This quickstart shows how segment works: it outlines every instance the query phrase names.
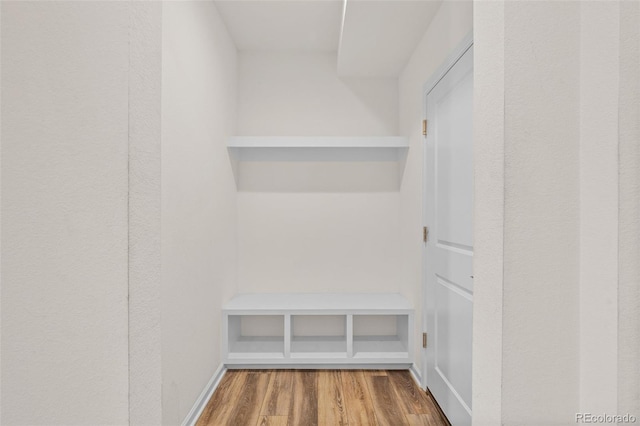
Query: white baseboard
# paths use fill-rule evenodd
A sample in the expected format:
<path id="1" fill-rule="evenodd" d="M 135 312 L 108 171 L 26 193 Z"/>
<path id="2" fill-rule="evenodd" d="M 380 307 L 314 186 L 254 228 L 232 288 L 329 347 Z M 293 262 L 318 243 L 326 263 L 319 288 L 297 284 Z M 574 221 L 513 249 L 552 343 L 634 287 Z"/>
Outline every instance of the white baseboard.
<path id="1" fill-rule="evenodd" d="M 407 363 L 347 363 L 343 364 L 337 363 L 329 363 L 325 364 L 315 363 L 301 363 L 271 364 L 267 363 L 259 364 L 227 364 L 226 366 L 229 370 L 238 369 L 260 369 L 258 370 L 273 369 L 316 370 L 323 369 L 339 370 L 343 369 L 350 370 L 405 370 L 410 369 L 411 364 Z"/>
<path id="2" fill-rule="evenodd" d="M 409 369 L 410 373 L 414 380 L 418 385 L 421 389 L 424 389 L 422 385 L 422 378 L 421 373 L 416 364 L 414 362 Z"/>
<path id="3" fill-rule="evenodd" d="M 219 384 L 227 369 L 224 364 L 220 364 L 198 398 L 195 402 L 192 408 L 182 423 L 182 426 L 194 426 Z"/>

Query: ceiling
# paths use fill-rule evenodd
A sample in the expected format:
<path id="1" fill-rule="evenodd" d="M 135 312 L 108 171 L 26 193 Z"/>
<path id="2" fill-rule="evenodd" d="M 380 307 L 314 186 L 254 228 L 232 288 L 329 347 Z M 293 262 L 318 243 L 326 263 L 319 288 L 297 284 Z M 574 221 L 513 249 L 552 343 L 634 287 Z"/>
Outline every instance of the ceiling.
<path id="1" fill-rule="evenodd" d="M 239 50 L 314 51 L 332 52 L 337 50 L 339 40 L 343 9 L 343 0 L 338 0 L 218 0 L 216 5 L 227 27 Z"/>
<path id="2" fill-rule="evenodd" d="M 377 1 L 361 1 L 347 0 L 338 58 L 338 71 L 339 75 L 360 76 L 397 76 L 403 69 L 428 27 L 440 5 L 440 1 L 413 1 L 391 0 Z"/>
<path id="3" fill-rule="evenodd" d="M 343 76 L 397 76 L 404 67 L 438 9 L 442 0 L 216 0 L 217 7 L 238 49 L 245 51 L 338 52 L 338 73 Z"/>

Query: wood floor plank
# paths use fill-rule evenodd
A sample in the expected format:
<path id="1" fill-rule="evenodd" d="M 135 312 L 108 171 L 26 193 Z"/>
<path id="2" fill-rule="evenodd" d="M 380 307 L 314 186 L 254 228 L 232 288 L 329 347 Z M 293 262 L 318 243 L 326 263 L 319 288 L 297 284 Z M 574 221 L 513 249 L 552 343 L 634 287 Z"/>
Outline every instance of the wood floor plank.
<path id="1" fill-rule="evenodd" d="M 432 414 L 406 414 L 405 416 L 410 426 L 440 426 L 443 424 L 437 422 L 434 418 Z"/>
<path id="2" fill-rule="evenodd" d="M 266 393 L 270 378 L 270 373 L 258 372 L 245 373 L 246 377 L 242 391 L 236 397 L 233 403 L 235 407 L 230 416 L 230 420 L 227 424 L 230 426 L 254 426 L 258 422 L 260 415 L 260 410 Z"/>
<path id="3" fill-rule="evenodd" d="M 288 422 L 288 416 L 261 416 L 257 426 L 287 426 Z"/>
<path id="4" fill-rule="evenodd" d="M 348 422 L 350 426 L 374 426 L 378 425 L 373 407 L 372 401 L 369 393 L 367 384 L 364 375 L 362 371 L 352 371 L 344 370 L 340 372 L 342 383 Z"/>
<path id="5" fill-rule="evenodd" d="M 376 418 L 379 426 L 394 426 L 409 425 L 405 417 L 392 384 L 389 377 L 381 376 L 369 376 L 367 379 L 368 388 L 370 393 Z"/>
<path id="6" fill-rule="evenodd" d="M 348 425 L 347 417 L 344 402 L 344 398 L 341 379 L 339 371 L 334 370 L 317 371 L 318 379 L 318 419 L 320 425 L 344 426 Z"/>
<path id="7" fill-rule="evenodd" d="M 288 370 L 277 370 L 272 373 L 273 376 L 266 393 L 264 403 L 261 410 L 261 414 L 264 416 L 288 416 L 293 396 L 293 385 L 294 371 Z"/>
<path id="8" fill-rule="evenodd" d="M 417 386 L 409 372 L 405 370 L 388 371 L 388 376 L 398 397 L 398 400 L 402 407 L 405 414 L 427 414 L 432 412 L 431 402 L 425 392 Z"/>
<path id="9" fill-rule="evenodd" d="M 367 370 L 366 373 L 373 376 L 387 376 L 387 371 L 385 370 Z"/>
<path id="10" fill-rule="evenodd" d="M 318 426 L 318 403 L 317 380 L 317 375 L 315 371 L 298 371 L 294 374 L 293 381 L 293 396 L 289 413 L 288 426 Z"/>
<path id="11" fill-rule="evenodd" d="M 431 409 L 430 413 L 431 413 L 434 420 L 436 421 L 437 425 L 452 426 L 442 411 L 440 407 L 430 391 L 427 391 L 426 394 L 429 407 Z"/>
<path id="12" fill-rule="evenodd" d="M 406 425 L 451 426 L 438 410 L 437 405 L 429 393 L 422 393 L 406 371 L 325 370 L 321 371 L 267 370 L 228 370 L 197 422 L 197 426 L 341 426 L 399 426 Z"/>
<path id="13" fill-rule="evenodd" d="M 197 422 L 196 426 L 222 425 L 227 424 L 232 414 L 235 407 L 235 399 L 237 395 L 241 393 L 245 382 L 247 373 L 240 371 L 230 371 L 225 374 L 214 394 L 211 398 Z"/>

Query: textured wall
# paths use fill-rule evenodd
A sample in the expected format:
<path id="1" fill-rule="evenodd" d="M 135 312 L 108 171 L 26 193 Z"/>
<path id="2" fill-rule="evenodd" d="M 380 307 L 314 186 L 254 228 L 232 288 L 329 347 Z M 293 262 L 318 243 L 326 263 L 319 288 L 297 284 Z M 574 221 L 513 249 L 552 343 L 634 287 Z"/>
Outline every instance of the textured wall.
<path id="1" fill-rule="evenodd" d="M 2 424 L 68 424 L 126 424 L 128 420 L 127 215 L 129 8 L 126 2 L 2 2 L 2 330 Z"/>
<path id="2" fill-rule="evenodd" d="M 640 141 L 640 2 L 625 2 L 620 5 L 620 24 L 619 115 L 619 166 L 618 187 L 619 194 L 618 239 L 618 339 L 618 413 L 636 413 L 636 417 L 640 417 L 640 341 Z"/>
<path id="3" fill-rule="evenodd" d="M 238 289 L 240 293 L 263 292 L 399 292 L 397 236 L 399 227 L 398 218 L 398 193 L 363 194 L 359 193 L 282 194 L 268 193 L 240 193 L 238 197 L 239 215 L 239 254 Z"/>
<path id="4" fill-rule="evenodd" d="M 620 79 L 618 71 L 620 63 L 620 8 L 617 2 L 586 2 L 581 5 L 580 90 L 580 322 L 580 410 L 584 412 L 615 413 L 617 409 L 618 280 L 618 133 L 619 127 L 618 106 Z"/>
<path id="5" fill-rule="evenodd" d="M 336 53 L 241 52 L 239 57 L 238 118 L 238 134 L 256 136 L 391 136 L 397 133 L 397 83 L 395 78 L 342 78 L 337 75 Z"/>
<path id="6" fill-rule="evenodd" d="M 399 166 L 394 162 L 324 162 L 243 162 L 239 165 L 238 226 L 238 245 L 239 251 L 238 292 L 399 292 L 398 209 Z M 340 78 L 336 72 L 336 53 L 241 52 L 239 58 L 238 117 L 238 133 L 242 135 L 293 136 L 392 136 L 397 134 L 397 81 L 393 78 Z"/>
<path id="7" fill-rule="evenodd" d="M 476 225 L 474 229 L 474 292 L 473 333 L 474 337 L 473 352 L 473 422 L 476 426 L 501 424 L 502 388 L 502 323 L 504 250 L 504 167 L 505 123 L 504 24 L 504 2 L 489 2 L 476 2 L 474 9 L 474 174 L 475 193 L 474 218 Z"/>
<path id="8" fill-rule="evenodd" d="M 227 137 L 235 133 L 236 50 L 212 2 L 184 2 L 167 2 L 163 3 L 162 56 L 163 75 L 162 87 L 162 340 L 163 424 L 177 424 L 183 420 L 220 363 L 220 334 L 221 306 L 236 290 L 236 222 L 237 218 L 235 185 L 226 147 Z"/>
<path id="9" fill-rule="evenodd" d="M 147 2 L 131 1 L 130 6 L 129 79 L 129 194 L 128 202 L 129 218 L 129 398 L 130 425 L 157 425 L 161 423 L 162 407 L 161 346 L 161 249 L 160 245 L 161 181 L 161 80 L 162 76 L 161 47 L 162 4 L 158 2 Z"/>
<path id="10" fill-rule="evenodd" d="M 2 98 L 1 93 L 2 71 L 2 44 L 1 40 L 2 28 L 2 7 L 0 4 L 0 167 L 1 169 L 2 147 Z M 0 258 L 0 367 L 2 364 L 2 338 L 1 340 L 2 332 L 2 281 L 3 277 L 2 270 L 2 263 Z M 0 254 L 2 247 L 2 211 L 1 207 L 2 195 L 2 174 L 0 171 Z M 0 422 L 2 418 L 2 387 L 0 384 Z M 0 369 L 0 381 L 2 376 L 1 367 Z"/>
<path id="11" fill-rule="evenodd" d="M 580 6 L 578 2 L 505 2 L 504 92 L 505 112 L 504 180 L 505 184 L 504 225 L 503 351 L 502 402 L 503 422 L 509 425 L 522 424 L 523 420 L 537 424 L 565 424 L 574 421 L 578 403 L 578 366 L 579 230 L 579 102 Z"/>
<path id="12" fill-rule="evenodd" d="M 504 220 L 501 232 L 483 232 L 487 253 L 503 257 L 503 271 L 497 262 L 476 257 L 476 285 L 483 284 L 483 297 L 475 297 L 474 404 L 483 408 L 474 412 L 474 424 L 574 424 L 576 412 L 639 414 L 640 373 L 636 362 L 640 353 L 638 296 L 639 266 L 638 245 L 639 130 L 638 98 L 640 91 L 640 9 L 636 2 L 480 2 L 476 8 L 476 96 L 483 106 L 476 109 L 476 146 L 487 154 L 476 158 L 476 200 L 504 189 L 504 202 L 476 204 L 476 221 L 486 219 L 492 211 L 496 220 Z M 493 112 L 484 107 L 495 104 Z"/>

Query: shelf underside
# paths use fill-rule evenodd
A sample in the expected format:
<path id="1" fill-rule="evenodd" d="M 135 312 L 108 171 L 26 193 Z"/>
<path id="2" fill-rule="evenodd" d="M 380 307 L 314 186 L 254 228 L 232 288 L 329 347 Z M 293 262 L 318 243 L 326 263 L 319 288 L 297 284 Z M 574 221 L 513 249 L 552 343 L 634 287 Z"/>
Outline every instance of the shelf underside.
<path id="1" fill-rule="evenodd" d="M 232 137 L 228 143 L 229 153 L 238 160 L 245 161 L 401 161 L 406 155 L 409 146 L 408 139 L 403 137 L 261 137 L 256 136 L 252 137 Z"/>

